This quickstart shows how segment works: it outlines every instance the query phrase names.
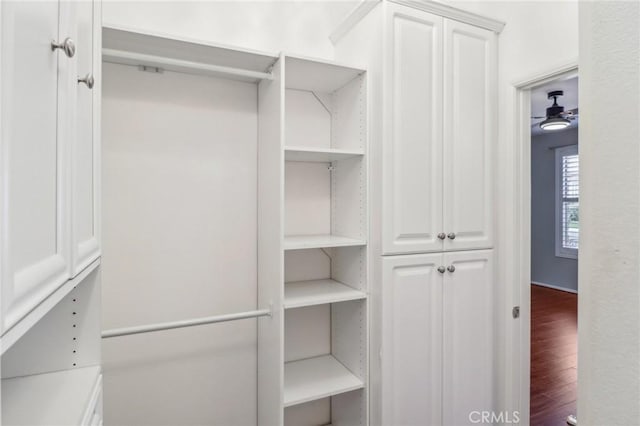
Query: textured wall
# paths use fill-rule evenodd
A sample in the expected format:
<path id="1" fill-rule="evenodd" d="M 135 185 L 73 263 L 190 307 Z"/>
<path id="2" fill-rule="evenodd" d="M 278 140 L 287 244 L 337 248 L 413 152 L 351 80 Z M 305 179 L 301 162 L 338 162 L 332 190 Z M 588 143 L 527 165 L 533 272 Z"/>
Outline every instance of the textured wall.
<path id="1" fill-rule="evenodd" d="M 244 48 L 274 52 L 282 51 L 326 58 L 333 58 L 333 47 L 328 37 L 332 30 L 343 17 L 358 4 L 358 1 L 303 1 L 299 0 L 243 1 L 110 1 L 106 0 L 103 7 L 103 19 L 105 24 L 113 24 L 177 36 L 197 39 Z"/>
<path id="2" fill-rule="evenodd" d="M 531 210 L 531 277 L 533 282 L 549 285 L 576 291 L 578 287 L 578 261 L 574 259 L 556 256 L 555 251 L 556 225 L 556 184 L 555 155 L 556 151 L 549 148 L 570 144 L 578 144 L 578 127 L 562 131 L 538 134 L 532 137 L 531 185 L 532 189 Z"/>
<path id="3" fill-rule="evenodd" d="M 579 302 L 578 419 L 580 425 L 637 425 L 640 418 L 640 157 L 640 2 L 580 2 L 580 76 L 581 210 L 582 229 L 579 274 L 580 297 Z"/>

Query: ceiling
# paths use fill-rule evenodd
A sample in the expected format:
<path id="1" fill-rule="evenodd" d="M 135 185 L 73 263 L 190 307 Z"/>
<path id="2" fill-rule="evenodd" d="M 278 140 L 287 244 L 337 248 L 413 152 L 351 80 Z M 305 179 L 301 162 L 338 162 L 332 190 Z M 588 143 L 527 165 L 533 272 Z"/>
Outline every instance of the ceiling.
<path id="1" fill-rule="evenodd" d="M 546 108 L 552 105 L 552 100 L 547 99 L 547 93 L 556 90 L 560 90 L 564 91 L 564 95 L 558 98 L 558 104 L 565 107 L 565 111 L 578 108 L 578 77 L 575 76 L 567 78 L 559 79 L 549 83 L 533 88 L 531 92 L 531 116 L 546 116 Z M 532 134 L 538 134 L 543 133 L 538 124 L 545 119 L 532 119 Z M 575 119 L 567 129 L 577 127 L 579 119 Z"/>

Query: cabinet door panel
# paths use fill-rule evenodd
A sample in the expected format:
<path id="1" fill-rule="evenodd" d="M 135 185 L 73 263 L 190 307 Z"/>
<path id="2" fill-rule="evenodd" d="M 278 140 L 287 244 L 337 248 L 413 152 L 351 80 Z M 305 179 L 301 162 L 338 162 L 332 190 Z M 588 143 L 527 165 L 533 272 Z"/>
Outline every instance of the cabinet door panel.
<path id="1" fill-rule="evenodd" d="M 455 239 L 446 239 L 445 250 L 492 248 L 493 211 L 492 206 L 492 147 L 496 142 L 495 110 L 497 62 L 495 33 L 454 21 L 446 20 L 444 26 L 444 182 L 444 228 L 446 233 L 456 233 Z"/>
<path id="2" fill-rule="evenodd" d="M 98 184 L 99 136 L 99 105 L 100 81 L 98 74 L 100 64 L 96 62 L 99 57 L 99 46 L 94 38 L 94 25 L 95 7 L 92 1 L 82 1 L 75 5 L 75 23 L 77 45 L 75 77 L 72 82 L 71 89 L 74 100 L 73 126 L 72 165 L 72 253 L 73 257 L 72 274 L 75 275 L 81 271 L 99 256 L 99 228 L 98 224 L 99 202 Z M 84 78 L 88 75 L 94 76 L 95 86 L 91 90 L 86 84 L 77 82 L 77 78 Z"/>
<path id="3" fill-rule="evenodd" d="M 442 230 L 442 125 L 441 121 L 442 89 L 442 18 L 402 6 L 389 4 L 387 18 L 387 76 L 385 84 L 385 138 L 383 146 L 383 248 L 384 254 L 441 251 L 444 243 L 436 237 Z"/>
<path id="4" fill-rule="evenodd" d="M 436 270 L 442 263 L 442 254 L 387 257 L 383 260 L 382 331 L 382 424 L 399 426 L 428 425 L 440 425 L 442 418 L 442 359 L 441 355 L 442 329 L 442 274 Z"/>
<path id="5" fill-rule="evenodd" d="M 494 406 L 493 390 L 494 324 L 494 282 L 491 250 L 484 250 L 444 254 L 444 263 L 449 267 L 454 266 L 455 272 L 445 272 L 443 291 L 443 425 L 458 426 L 470 424 L 469 414 L 473 411 L 493 410 Z"/>
<path id="6" fill-rule="evenodd" d="M 70 60 L 59 50 L 51 51 L 51 40 L 60 40 L 59 27 L 59 9 L 58 2 L 1 2 L 1 67 L 0 71 L 2 155 L 1 192 L 3 218 L 2 225 L 2 331 L 6 331 L 68 278 L 67 210 L 66 206 L 64 146 L 61 137 L 65 129 L 57 123 L 59 79 L 66 77 Z"/>

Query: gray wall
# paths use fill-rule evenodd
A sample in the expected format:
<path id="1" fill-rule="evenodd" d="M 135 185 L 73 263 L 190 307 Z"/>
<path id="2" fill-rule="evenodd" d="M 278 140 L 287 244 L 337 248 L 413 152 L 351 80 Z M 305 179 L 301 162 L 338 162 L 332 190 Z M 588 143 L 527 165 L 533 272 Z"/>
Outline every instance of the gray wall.
<path id="1" fill-rule="evenodd" d="M 578 127 L 554 133 L 546 133 L 532 136 L 532 198 L 531 202 L 532 212 L 531 220 L 532 232 L 532 281 L 577 291 L 578 260 L 559 257 L 555 257 L 555 151 L 549 148 L 578 142 Z"/>

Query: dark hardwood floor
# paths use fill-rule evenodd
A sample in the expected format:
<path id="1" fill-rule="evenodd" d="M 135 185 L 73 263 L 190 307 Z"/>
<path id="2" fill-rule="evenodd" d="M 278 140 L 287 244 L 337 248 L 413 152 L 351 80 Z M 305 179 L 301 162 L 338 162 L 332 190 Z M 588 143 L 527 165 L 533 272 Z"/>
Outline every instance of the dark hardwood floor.
<path id="1" fill-rule="evenodd" d="M 531 409 L 530 426 L 559 426 L 566 425 L 566 416 L 576 413 L 577 372 L 577 295 L 532 284 L 531 289 Z"/>

